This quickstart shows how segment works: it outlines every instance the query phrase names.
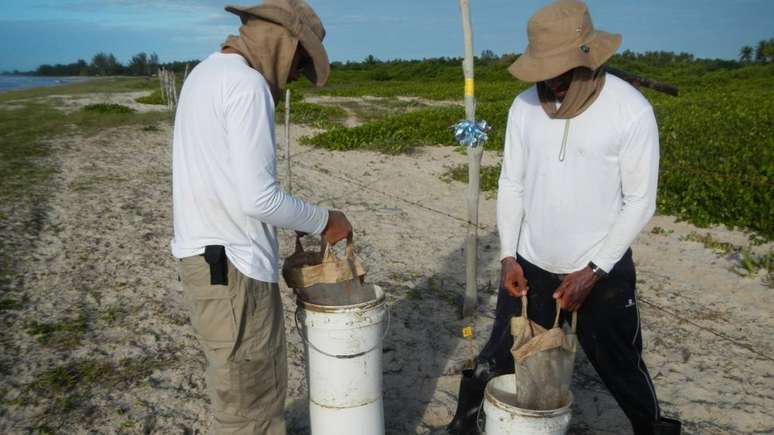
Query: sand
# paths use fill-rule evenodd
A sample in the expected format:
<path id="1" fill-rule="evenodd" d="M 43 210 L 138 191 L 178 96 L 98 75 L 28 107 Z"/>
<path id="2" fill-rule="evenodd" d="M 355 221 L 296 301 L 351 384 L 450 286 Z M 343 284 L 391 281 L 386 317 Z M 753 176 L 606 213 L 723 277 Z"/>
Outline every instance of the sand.
<path id="1" fill-rule="evenodd" d="M 19 434 L 44 426 L 61 433 L 131 433 L 186 434 L 205 433 L 210 421 L 203 375 L 204 357 L 192 335 L 168 242 L 171 236 L 171 127 L 160 124 L 160 131 L 143 131 L 139 126 L 111 129 L 89 138 L 70 136 L 51 141 L 58 172 L 42 217 L 39 235 L 20 252 L 11 296 L 23 301 L 22 308 L 4 313 L 6 325 L 20 325 L 4 335 L 0 392 L 0 433 Z M 362 151 L 334 152 L 298 145 L 298 138 L 313 132 L 304 126 L 292 126 L 293 193 L 318 204 L 345 211 L 353 222 L 357 252 L 368 269 L 368 280 L 386 290 L 393 321 L 384 345 L 384 404 L 388 434 L 425 434 L 448 423 L 454 411 L 461 366 L 485 344 L 493 319 L 499 270 L 494 197 L 481 196 L 479 306 L 473 318 L 460 321 L 458 301 L 464 285 L 465 185 L 439 179 L 447 167 L 465 162 L 466 157 L 449 147 L 421 147 L 414 153 L 397 157 Z M 634 244 L 646 363 L 654 379 L 664 414 L 681 418 L 687 434 L 774 433 L 774 343 L 771 339 L 774 298 L 762 276 L 742 277 L 731 270 L 736 260 L 681 238 L 694 231 L 709 232 L 718 240 L 746 246 L 747 234 L 721 227 L 700 229 L 667 216 L 656 216 Z M 574 380 L 573 434 L 629 434 L 628 423 L 580 352 Z M 282 282 L 288 345 L 289 378 L 287 413 L 290 434 L 309 434 L 302 344 L 293 321 L 295 301 Z M 81 392 L 70 408 L 62 405 L 69 393 L 35 390 L 45 369 L 90 361 L 122 363 L 115 377 L 104 376 L 90 386 L 83 380 L 75 390 Z M 78 343 L 40 343 L 23 327 L 31 322 L 57 322 L 84 316 L 87 325 Z M 282 257 L 292 252 L 292 232 L 281 231 Z M 461 328 L 473 325 L 475 340 L 462 340 Z M 483 163 L 492 165 L 499 157 L 487 151 Z M 124 94 L 115 100 L 128 102 L 134 95 Z"/>

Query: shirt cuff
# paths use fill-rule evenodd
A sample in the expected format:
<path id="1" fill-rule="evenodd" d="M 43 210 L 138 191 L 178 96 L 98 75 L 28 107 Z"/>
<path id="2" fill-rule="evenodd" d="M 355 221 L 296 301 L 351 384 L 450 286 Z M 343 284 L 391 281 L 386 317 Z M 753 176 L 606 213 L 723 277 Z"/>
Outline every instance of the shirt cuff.
<path id="1" fill-rule="evenodd" d="M 322 233 L 325 229 L 327 225 L 329 217 L 329 210 L 321 207 L 318 207 L 321 213 L 321 221 L 317 228 L 316 229 L 313 233 L 315 235 L 321 235 Z"/>
<path id="2" fill-rule="evenodd" d="M 514 251 L 512 252 L 508 250 L 501 250 L 499 261 L 502 262 L 502 260 L 508 257 L 510 257 L 517 258 L 517 253 Z"/>
<path id="3" fill-rule="evenodd" d="M 592 262 L 606 273 L 609 274 L 612 269 L 615 265 L 616 261 L 612 263 L 603 259 L 595 258 L 590 261 Z"/>

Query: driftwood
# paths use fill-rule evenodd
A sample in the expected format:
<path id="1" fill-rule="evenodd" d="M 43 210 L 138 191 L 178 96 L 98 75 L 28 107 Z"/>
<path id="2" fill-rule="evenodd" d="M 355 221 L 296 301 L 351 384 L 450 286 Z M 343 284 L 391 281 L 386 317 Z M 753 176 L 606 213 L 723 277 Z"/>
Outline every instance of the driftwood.
<path id="1" fill-rule="evenodd" d="M 471 315 L 477 306 L 478 232 L 478 215 L 480 180 L 480 166 L 483 153 L 483 144 L 473 147 L 467 146 L 469 179 L 468 188 L 466 195 L 468 218 L 467 232 L 465 245 L 466 267 L 466 284 L 462 310 L 462 317 L 467 317 Z M 476 103 L 474 93 L 474 59 L 472 33 L 472 27 L 470 17 L 469 0 L 459 0 L 464 36 L 464 52 L 463 71 L 465 79 L 465 92 L 464 99 L 466 119 L 475 122 L 475 115 Z"/>

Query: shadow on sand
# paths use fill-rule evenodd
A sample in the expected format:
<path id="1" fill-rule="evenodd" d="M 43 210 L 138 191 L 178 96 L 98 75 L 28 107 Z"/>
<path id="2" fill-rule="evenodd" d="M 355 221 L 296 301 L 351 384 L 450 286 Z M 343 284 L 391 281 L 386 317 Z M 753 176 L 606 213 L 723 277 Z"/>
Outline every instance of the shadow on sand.
<path id="1" fill-rule="evenodd" d="M 451 420 L 456 409 L 457 391 L 462 368 L 483 346 L 489 337 L 496 303 L 497 282 L 482 282 L 481 276 L 497 276 L 499 242 L 497 232 L 480 235 L 479 250 L 480 254 L 479 293 L 479 306 L 473 318 L 460 319 L 465 270 L 464 254 L 461 248 L 447 255 L 440 270 L 428 271 L 424 276 L 405 276 L 376 283 L 382 287 L 388 295 L 391 314 L 390 330 L 384 341 L 383 356 L 383 381 L 386 434 L 398 435 L 435 433 Z M 630 430 L 628 422 L 581 351 L 578 352 L 573 382 L 575 400 L 570 434 L 627 434 Z M 289 433 L 293 435 L 310 434 L 307 405 L 303 399 L 291 404 L 287 410 Z M 464 340 L 461 335 L 462 327 L 473 325 L 477 335 L 474 342 Z"/>

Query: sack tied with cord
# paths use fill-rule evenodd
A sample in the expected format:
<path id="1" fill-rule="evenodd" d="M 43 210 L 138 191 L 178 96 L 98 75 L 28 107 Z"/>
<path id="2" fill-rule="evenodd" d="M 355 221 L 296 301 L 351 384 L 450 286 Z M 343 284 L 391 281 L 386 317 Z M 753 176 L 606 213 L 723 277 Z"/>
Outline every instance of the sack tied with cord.
<path id="1" fill-rule="evenodd" d="M 511 333 L 514 339 L 511 350 L 515 365 L 515 406 L 532 410 L 551 410 L 561 408 L 567 404 L 571 396 L 570 387 L 577 344 L 576 330 L 577 324 L 577 313 L 572 313 L 571 327 L 569 331 L 559 326 L 559 322 L 561 310 L 557 301 L 555 322 L 552 328 L 547 330 L 527 317 L 527 297 L 522 295 L 522 315 L 511 318 Z"/>
<path id="2" fill-rule="evenodd" d="M 346 243 L 345 254 L 342 259 L 334 252 L 333 247 L 322 241 L 320 251 L 306 251 L 301 242 L 301 237 L 296 238 L 295 252 L 285 260 L 282 270 L 283 277 L 290 288 L 304 301 L 326 306 L 341 306 L 358 304 L 372 300 L 376 297 L 373 287 L 363 285 L 366 272 L 361 262 L 354 254 L 353 238 L 350 234 Z"/>

